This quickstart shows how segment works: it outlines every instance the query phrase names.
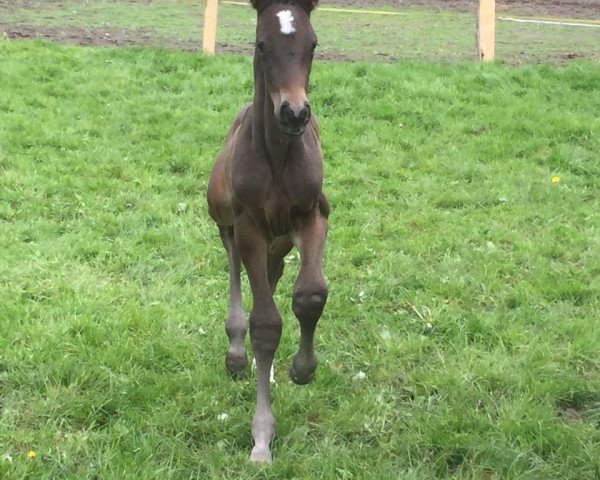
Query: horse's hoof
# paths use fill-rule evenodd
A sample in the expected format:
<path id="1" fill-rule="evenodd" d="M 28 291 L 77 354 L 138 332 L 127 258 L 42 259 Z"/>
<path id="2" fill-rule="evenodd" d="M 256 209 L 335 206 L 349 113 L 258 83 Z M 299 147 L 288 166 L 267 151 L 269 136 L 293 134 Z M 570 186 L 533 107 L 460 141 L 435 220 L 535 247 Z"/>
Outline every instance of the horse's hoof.
<path id="1" fill-rule="evenodd" d="M 312 371 L 304 372 L 300 372 L 295 369 L 294 365 L 292 365 L 289 370 L 289 376 L 292 381 L 298 385 L 305 385 L 309 383 L 314 379 L 316 366 Z"/>
<path id="2" fill-rule="evenodd" d="M 230 375 L 233 379 L 243 379 L 247 377 L 248 363 L 247 357 L 245 351 L 241 352 L 230 349 L 227 354 L 225 364 L 226 362 L 226 367 Z"/>
<path id="3" fill-rule="evenodd" d="M 252 449 L 250 460 L 256 464 L 268 464 L 272 463 L 272 456 L 270 450 L 264 447 L 260 448 L 256 446 Z"/>

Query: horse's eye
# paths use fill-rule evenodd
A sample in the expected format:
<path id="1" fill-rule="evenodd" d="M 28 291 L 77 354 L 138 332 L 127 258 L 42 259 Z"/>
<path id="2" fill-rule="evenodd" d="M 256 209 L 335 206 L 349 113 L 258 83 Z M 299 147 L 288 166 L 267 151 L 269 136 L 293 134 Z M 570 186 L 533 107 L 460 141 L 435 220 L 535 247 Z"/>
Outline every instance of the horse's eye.
<path id="1" fill-rule="evenodd" d="M 264 53 L 265 46 L 264 42 L 260 41 L 259 40 L 256 44 L 257 49 L 260 53 Z"/>

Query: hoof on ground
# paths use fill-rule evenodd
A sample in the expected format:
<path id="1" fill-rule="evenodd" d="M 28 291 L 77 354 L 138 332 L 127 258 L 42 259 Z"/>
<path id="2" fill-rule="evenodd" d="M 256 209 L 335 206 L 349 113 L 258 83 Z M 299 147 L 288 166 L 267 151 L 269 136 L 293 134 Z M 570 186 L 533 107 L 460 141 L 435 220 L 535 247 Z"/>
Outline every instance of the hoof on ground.
<path id="1" fill-rule="evenodd" d="M 272 456 L 270 450 L 266 448 L 260 448 L 255 446 L 252 450 L 250 458 L 251 461 L 256 464 L 272 464 Z"/>
<path id="2" fill-rule="evenodd" d="M 289 376 L 292 381 L 298 385 L 305 385 L 309 383 L 314 379 L 315 373 L 316 368 L 308 371 L 299 371 L 292 365 L 289 370 Z"/>

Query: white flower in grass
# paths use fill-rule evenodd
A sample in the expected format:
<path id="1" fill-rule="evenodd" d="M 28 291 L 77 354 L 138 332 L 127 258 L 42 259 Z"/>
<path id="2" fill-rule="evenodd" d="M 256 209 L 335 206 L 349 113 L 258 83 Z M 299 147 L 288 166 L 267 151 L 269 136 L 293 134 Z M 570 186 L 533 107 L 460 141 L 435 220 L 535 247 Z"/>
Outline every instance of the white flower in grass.
<path id="1" fill-rule="evenodd" d="M 225 412 L 218 415 L 217 418 L 220 421 L 227 421 L 229 418 L 229 414 Z"/>
<path id="2" fill-rule="evenodd" d="M 353 303 L 362 304 L 364 301 L 365 296 L 365 292 L 361 290 L 362 291 L 357 292 L 357 298 L 353 298 L 351 295 L 350 299 Z"/>
<path id="3" fill-rule="evenodd" d="M 366 373 L 361 370 L 362 371 L 360 371 L 354 375 L 353 379 L 354 381 L 361 380 L 365 379 L 367 375 L 366 374 Z"/>
<path id="4" fill-rule="evenodd" d="M 380 333 L 380 337 L 385 341 L 387 341 L 391 340 L 392 336 L 391 333 L 387 327 L 383 329 L 382 329 Z"/>
<path id="5" fill-rule="evenodd" d="M 198 333 L 201 335 L 206 335 L 207 333 L 205 329 L 201 326 L 198 329 Z"/>

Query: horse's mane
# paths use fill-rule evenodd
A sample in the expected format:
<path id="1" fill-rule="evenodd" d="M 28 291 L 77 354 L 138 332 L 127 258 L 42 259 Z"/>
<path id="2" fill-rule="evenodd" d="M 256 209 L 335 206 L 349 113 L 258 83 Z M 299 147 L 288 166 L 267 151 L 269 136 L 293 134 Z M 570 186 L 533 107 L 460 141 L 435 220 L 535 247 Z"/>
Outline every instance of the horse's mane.
<path id="1" fill-rule="evenodd" d="M 309 14 L 315 9 L 317 5 L 319 0 L 250 0 L 253 7 L 257 10 L 259 14 L 272 4 L 280 3 L 281 4 L 295 4 L 299 6 L 303 9 Z"/>

